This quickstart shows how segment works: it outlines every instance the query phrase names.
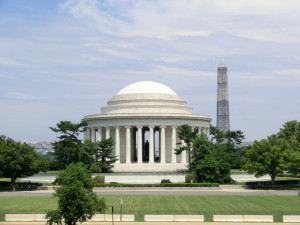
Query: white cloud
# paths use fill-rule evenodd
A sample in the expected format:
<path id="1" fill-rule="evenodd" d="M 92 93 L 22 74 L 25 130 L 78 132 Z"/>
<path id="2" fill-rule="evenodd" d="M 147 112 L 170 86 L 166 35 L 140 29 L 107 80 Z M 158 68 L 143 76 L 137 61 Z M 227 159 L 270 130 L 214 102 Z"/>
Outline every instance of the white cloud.
<path id="1" fill-rule="evenodd" d="M 300 69 L 284 69 L 286 70 L 281 70 L 273 71 L 277 74 L 286 76 L 290 76 L 299 77 L 300 79 Z"/>
<path id="2" fill-rule="evenodd" d="M 221 0 L 216 0 L 214 1 L 214 5 L 218 11 L 222 13 L 241 15 L 258 15 L 275 14 L 288 13 L 292 12 L 297 13 L 297 9 L 299 9 L 300 7 L 300 2 L 297 0 L 250 0 L 252 1 L 246 0 L 229 0 L 225 1 Z"/>
<path id="3" fill-rule="evenodd" d="M 4 103 L 9 103 L 20 111 L 10 109 L 2 113 L 2 124 L 4 114 L 12 118 L 10 122 L 16 117 L 23 118 L 26 110 L 45 117 L 43 121 L 46 128 L 57 120 L 75 118 L 79 120 L 86 114 L 99 113 L 99 106 L 104 106 L 109 99 L 125 86 L 131 83 L 143 80 L 151 80 L 163 83 L 173 89 L 198 112 L 210 114 L 214 118 L 216 103 L 216 71 L 219 60 L 224 56 L 229 72 L 229 93 L 232 110 L 232 122 L 236 124 L 237 129 L 245 128 L 245 132 L 252 133 L 251 139 L 258 137 L 257 131 L 259 126 L 274 127 L 275 113 L 269 123 L 265 122 L 267 113 L 261 116 L 261 112 L 274 112 L 282 117 L 289 113 L 295 119 L 299 118 L 296 102 L 299 88 L 300 22 L 300 1 L 284 0 L 167 0 L 107 0 L 103 1 L 91 0 L 69 0 L 62 4 L 59 12 L 38 13 L 38 19 L 34 12 L 21 13 L 12 15 L 4 14 L 0 21 L 0 28 L 7 31 L 0 34 L 0 81 L 1 96 Z M 45 133 L 43 137 L 48 140 L 50 135 Z M 39 104 L 47 105 L 47 110 Z M 251 113 L 254 107 L 258 112 Z M 13 110 L 16 116 L 9 115 Z M 284 103 L 285 108 L 277 106 Z M 33 141 L 36 133 L 32 132 Z M 43 101 L 38 101 L 43 95 Z M 270 105 L 273 100 L 276 104 Z M 15 101 L 10 99 L 24 100 Z"/>
<path id="4" fill-rule="evenodd" d="M 230 78 L 228 79 L 233 79 L 235 80 L 240 79 L 248 81 L 255 81 L 255 82 L 263 80 L 273 79 L 275 77 L 273 76 L 267 72 L 260 72 L 260 74 L 251 72 L 243 72 L 245 73 L 240 72 L 236 73 L 237 72 L 233 72 L 229 74 Z"/>
<path id="5" fill-rule="evenodd" d="M 76 18 L 81 20 L 86 20 L 88 23 L 95 22 L 99 30 L 106 33 L 121 36 L 136 36 L 153 37 L 168 40 L 177 36 L 208 36 L 216 32 L 223 32 L 242 37 L 258 40 L 281 42 L 299 42 L 300 31 L 293 29 L 293 25 L 299 25 L 300 14 L 298 13 L 300 9 L 300 2 L 297 0 L 254 0 L 250 1 L 248 0 L 191 0 L 187 1 L 171 0 L 139 1 L 125 0 L 113 0 L 102 2 L 91 0 L 69 0 L 64 4 L 62 4 L 62 9 L 67 11 Z"/>
<path id="6" fill-rule="evenodd" d="M 36 99 L 37 99 L 37 97 L 31 96 L 24 93 L 18 92 L 11 92 L 4 94 L 4 97 L 12 99 L 20 100 L 25 101 Z"/>
<path id="7" fill-rule="evenodd" d="M 0 65 L 3 66 L 29 66 L 17 60 L 8 58 L 0 57 Z"/>

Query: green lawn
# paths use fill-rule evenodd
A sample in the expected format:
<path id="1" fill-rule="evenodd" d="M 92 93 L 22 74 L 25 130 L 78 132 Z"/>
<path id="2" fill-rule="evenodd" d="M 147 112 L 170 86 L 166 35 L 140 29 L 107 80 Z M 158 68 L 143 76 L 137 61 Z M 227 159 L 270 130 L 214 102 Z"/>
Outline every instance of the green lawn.
<path id="1" fill-rule="evenodd" d="M 135 214 L 137 221 L 143 221 L 144 214 L 204 214 L 207 222 L 212 221 L 212 214 L 273 214 L 275 222 L 282 222 L 282 215 L 295 214 L 300 214 L 300 197 L 294 196 L 105 196 L 106 201 L 108 206 L 107 213 L 111 213 L 111 206 L 114 206 L 115 213 L 120 213 L 120 199 L 123 198 L 123 213 Z M 53 197 L 0 197 L 0 220 L 4 221 L 4 214 L 11 213 L 45 213 L 47 210 L 56 208 L 57 203 L 57 199 Z"/>

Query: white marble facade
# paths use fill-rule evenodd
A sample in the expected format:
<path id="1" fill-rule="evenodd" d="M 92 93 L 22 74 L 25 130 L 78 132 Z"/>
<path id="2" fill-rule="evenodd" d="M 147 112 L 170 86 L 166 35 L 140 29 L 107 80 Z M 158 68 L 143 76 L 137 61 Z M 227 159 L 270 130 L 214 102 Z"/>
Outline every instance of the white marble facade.
<path id="1" fill-rule="evenodd" d="M 191 107 L 187 106 L 185 101 L 180 98 L 173 90 L 159 83 L 147 81 L 133 83 L 124 88 L 107 103 L 107 106 L 101 107 L 101 114 L 85 116 L 83 120 L 88 121 L 88 128 L 85 134 L 85 139 L 90 139 L 95 142 L 102 140 L 104 138 L 112 137 L 115 143 L 113 154 L 118 156 L 118 160 L 114 165 L 113 170 L 122 172 L 135 171 L 182 171 L 187 169 L 186 166 L 189 160 L 186 151 L 179 155 L 174 155 L 174 149 L 180 142 L 177 136 L 178 129 L 181 125 L 186 124 L 199 129 L 199 131 L 209 136 L 209 128 L 211 119 L 209 116 L 193 114 Z"/>

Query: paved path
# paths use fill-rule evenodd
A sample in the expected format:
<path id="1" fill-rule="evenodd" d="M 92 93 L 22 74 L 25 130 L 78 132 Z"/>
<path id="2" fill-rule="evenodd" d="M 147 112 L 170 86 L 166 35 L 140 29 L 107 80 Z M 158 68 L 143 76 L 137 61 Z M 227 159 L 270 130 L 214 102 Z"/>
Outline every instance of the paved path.
<path id="1" fill-rule="evenodd" d="M 181 183 L 185 181 L 185 177 L 187 173 L 178 173 L 168 172 L 158 173 L 148 172 L 150 173 L 144 172 L 128 173 L 105 173 L 104 174 L 96 173 L 92 174 L 93 177 L 97 175 L 104 175 L 107 183 L 113 182 L 124 183 L 129 183 L 134 184 L 138 181 L 140 183 L 148 184 L 155 183 L 160 183 L 162 179 L 170 179 L 174 183 Z M 20 179 L 20 180 L 25 182 L 30 181 L 32 182 L 51 183 L 55 180 L 58 174 L 56 173 L 40 173 L 32 176 L 25 177 Z M 231 172 L 231 178 L 236 181 L 240 182 L 255 181 L 270 180 L 270 176 L 266 175 L 259 178 L 255 178 L 254 174 L 249 174 L 245 172 Z"/>
<path id="2" fill-rule="evenodd" d="M 131 224 L 136 225 L 259 225 L 263 224 L 268 225 L 299 225 L 299 223 L 260 223 L 244 223 L 232 222 L 234 223 L 228 222 L 180 222 L 116 222 L 113 224 L 118 225 L 127 225 Z M 43 222 L 0 222 L 0 225 L 44 225 L 47 223 Z M 86 225 L 100 225 L 98 224 L 105 225 L 110 225 L 113 223 L 111 222 L 86 222 L 81 224 Z"/>
<path id="3" fill-rule="evenodd" d="M 297 196 L 299 191 L 295 190 L 252 190 L 227 186 L 223 186 L 218 190 L 204 190 L 192 188 L 189 189 L 185 188 L 95 188 L 94 191 L 99 195 L 243 195 L 252 196 L 256 195 L 269 196 Z M 31 191 L 9 192 L 0 192 L 0 197 L 3 196 L 49 196 L 53 194 L 55 190 L 38 190 L 36 191 Z"/>

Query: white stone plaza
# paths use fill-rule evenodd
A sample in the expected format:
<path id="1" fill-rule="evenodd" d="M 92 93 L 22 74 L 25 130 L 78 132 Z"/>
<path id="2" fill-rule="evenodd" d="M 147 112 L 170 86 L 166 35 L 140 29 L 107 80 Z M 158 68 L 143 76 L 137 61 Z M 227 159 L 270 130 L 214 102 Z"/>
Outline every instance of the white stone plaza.
<path id="1" fill-rule="evenodd" d="M 198 128 L 200 132 L 209 136 L 209 131 L 211 118 L 205 115 L 193 114 L 193 109 L 179 96 L 170 88 L 160 83 L 148 81 L 142 81 L 127 86 L 118 92 L 105 106 L 101 108 L 101 114 L 89 115 L 82 119 L 88 122 L 88 127 L 84 139 L 90 139 L 94 142 L 112 137 L 115 143 L 113 154 L 118 157 L 113 169 L 116 172 L 123 172 L 134 171 L 138 172 L 155 171 L 182 171 L 187 170 L 186 166 L 189 160 L 188 155 L 185 151 L 180 155 L 174 155 L 174 149 L 179 146 L 175 144 L 181 143 L 177 136 L 178 128 L 184 124 L 188 124 L 194 128 Z"/>

